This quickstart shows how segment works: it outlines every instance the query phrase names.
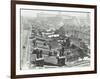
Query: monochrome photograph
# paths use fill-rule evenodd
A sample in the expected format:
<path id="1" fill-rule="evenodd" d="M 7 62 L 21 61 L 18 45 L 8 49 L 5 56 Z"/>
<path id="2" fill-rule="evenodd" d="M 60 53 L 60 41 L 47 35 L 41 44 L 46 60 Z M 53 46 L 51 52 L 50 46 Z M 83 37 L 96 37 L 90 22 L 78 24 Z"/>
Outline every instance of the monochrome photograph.
<path id="1" fill-rule="evenodd" d="M 20 38 L 21 44 L 21 61 L 20 59 L 21 65 L 21 69 L 27 69 L 44 68 L 48 68 L 65 67 L 79 67 L 90 66 L 90 57 L 91 59 L 90 52 L 91 54 L 90 49 L 90 13 L 88 12 L 83 12 L 65 11 L 57 11 L 43 10 L 25 9 L 20 9 L 20 19 L 21 25 L 20 23 L 21 28 L 20 32 L 21 36 Z"/>

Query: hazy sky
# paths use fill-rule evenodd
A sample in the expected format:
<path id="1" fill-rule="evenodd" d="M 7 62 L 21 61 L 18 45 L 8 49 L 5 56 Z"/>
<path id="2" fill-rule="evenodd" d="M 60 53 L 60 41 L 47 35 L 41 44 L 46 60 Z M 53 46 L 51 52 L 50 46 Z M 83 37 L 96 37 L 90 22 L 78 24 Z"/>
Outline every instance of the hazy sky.
<path id="1" fill-rule="evenodd" d="M 58 15 L 59 17 L 59 15 L 72 16 L 80 17 L 85 18 L 89 18 L 89 13 L 83 12 L 77 12 L 65 11 L 67 12 L 63 11 L 65 12 L 56 11 L 52 11 L 48 10 L 50 11 L 42 10 L 28 10 L 22 9 L 21 12 L 21 16 L 32 17 L 36 17 L 38 13 L 40 16 L 40 14 L 44 17 L 49 16 L 47 17 L 51 17 L 52 15 L 52 17 Z"/>

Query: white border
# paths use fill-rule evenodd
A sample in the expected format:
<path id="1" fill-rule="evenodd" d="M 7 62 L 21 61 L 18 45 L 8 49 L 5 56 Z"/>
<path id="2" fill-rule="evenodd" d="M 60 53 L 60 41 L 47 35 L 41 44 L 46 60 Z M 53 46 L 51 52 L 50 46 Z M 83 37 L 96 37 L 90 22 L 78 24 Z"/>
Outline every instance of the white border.
<path id="1" fill-rule="evenodd" d="M 46 6 L 41 6 L 29 5 L 25 5 L 17 4 L 16 7 L 16 75 L 29 74 L 37 74 L 50 73 L 65 72 L 69 72 L 84 71 L 89 71 L 94 70 L 94 9 L 80 8 L 65 7 L 60 7 Z M 86 12 L 90 12 L 91 14 L 91 39 L 90 37 L 91 41 L 91 47 L 90 45 L 91 49 L 91 63 L 90 67 L 83 67 L 79 68 L 79 67 L 74 68 L 70 67 L 72 68 L 66 68 L 66 71 L 65 68 L 61 68 L 57 67 L 59 68 L 55 68 L 51 69 L 53 68 L 47 69 L 40 69 L 26 70 L 20 70 L 20 8 L 31 9 L 39 9 L 54 10 L 59 10 L 64 11 L 62 10 L 67 11 L 80 11 L 84 12 L 82 11 Z"/>

